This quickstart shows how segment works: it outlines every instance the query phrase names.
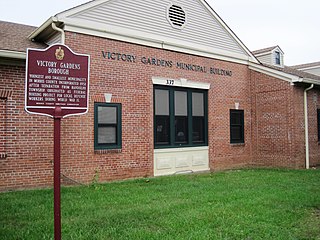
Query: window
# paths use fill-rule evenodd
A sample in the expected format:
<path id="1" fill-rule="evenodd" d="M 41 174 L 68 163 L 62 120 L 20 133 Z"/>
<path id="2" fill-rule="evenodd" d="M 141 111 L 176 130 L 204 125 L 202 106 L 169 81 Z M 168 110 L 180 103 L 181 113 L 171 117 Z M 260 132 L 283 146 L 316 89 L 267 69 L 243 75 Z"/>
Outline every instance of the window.
<path id="1" fill-rule="evenodd" d="M 201 90 L 158 86 L 154 88 L 154 123 L 155 147 L 173 147 L 200 146 L 207 145 L 207 91 Z"/>
<path id="2" fill-rule="evenodd" d="M 121 104 L 99 103 L 95 103 L 94 110 L 94 119 L 95 123 L 94 130 L 94 145 L 95 149 L 117 149 L 121 148 Z"/>
<path id="3" fill-rule="evenodd" d="M 281 52 L 276 51 L 275 54 L 275 64 L 280 65 L 281 64 L 280 53 Z"/>
<path id="4" fill-rule="evenodd" d="M 317 109 L 317 117 L 318 131 L 318 140 L 320 143 L 320 109 Z"/>
<path id="5" fill-rule="evenodd" d="M 244 111 L 242 110 L 230 110 L 230 143 L 244 143 Z"/>

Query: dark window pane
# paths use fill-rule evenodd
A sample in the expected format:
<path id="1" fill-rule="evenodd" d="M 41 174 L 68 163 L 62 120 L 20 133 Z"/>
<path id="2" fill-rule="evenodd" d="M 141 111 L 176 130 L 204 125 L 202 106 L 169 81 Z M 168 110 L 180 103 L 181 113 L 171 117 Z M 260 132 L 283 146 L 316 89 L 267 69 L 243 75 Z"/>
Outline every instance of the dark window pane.
<path id="1" fill-rule="evenodd" d="M 98 109 L 98 124 L 103 124 L 101 123 L 108 124 L 116 124 L 117 122 L 117 108 L 115 107 L 109 107 L 99 106 Z"/>
<path id="2" fill-rule="evenodd" d="M 98 130 L 98 144 L 116 144 L 116 127 L 114 126 L 108 126 L 106 127 L 99 127 Z"/>
<path id="3" fill-rule="evenodd" d="M 244 111 L 242 110 L 230 110 L 230 142 L 233 143 L 244 143 Z"/>
<path id="4" fill-rule="evenodd" d="M 232 126 L 231 129 L 231 136 L 232 140 L 238 142 L 242 139 L 242 135 L 241 126 L 240 127 L 238 126 Z"/>
<path id="5" fill-rule="evenodd" d="M 205 120 L 204 117 L 193 117 L 193 134 L 192 139 L 193 143 L 204 143 L 205 140 L 204 133 L 205 130 L 203 129 L 205 128 L 204 123 Z"/>
<path id="6" fill-rule="evenodd" d="M 207 142 L 207 98 L 206 91 L 173 87 L 168 87 L 160 86 L 154 88 L 154 143 L 155 147 L 174 147 L 197 146 L 202 145 Z"/>
<path id="7" fill-rule="evenodd" d="M 241 120 L 242 116 L 241 112 L 232 112 L 231 115 L 231 124 L 233 125 L 237 125 L 241 124 Z"/>
<path id="8" fill-rule="evenodd" d="M 199 116 L 203 117 L 204 115 L 204 95 L 203 93 L 193 92 L 192 95 L 192 116 Z"/>
<path id="9" fill-rule="evenodd" d="M 186 117 L 175 117 L 175 143 L 181 144 L 183 143 L 187 143 L 188 137 L 188 118 Z"/>
<path id="10" fill-rule="evenodd" d="M 156 89 L 155 92 L 155 115 L 163 115 L 168 116 L 169 114 L 169 92 L 168 90 L 164 90 Z"/>
<path id="11" fill-rule="evenodd" d="M 95 149 L 104 149 L 117 148 L 121 148 L 121 104 L 97 103 L 95 103 L 94 119 L 95 123 L 94 128 L 94 145 Z"/>
<path id="12" fill-rule="evenodd" d="M 281 63 L 280 58 L 280 52 L 275 52 L 275 63 L 278 65 L 280 65 L 280 61 Z"/>
<path id="13" fill-rule="evenodd" d="M 170 121 L 169 116 L 156 116 L 155 130 L 155 135 L 156 144 L 169 144 L 170 130 Z"/>
<path id="14" fill-rule="evenodd" d="M 179 91 L 175 91 L 175 116 L 187 116 L 187 92 Z"/>

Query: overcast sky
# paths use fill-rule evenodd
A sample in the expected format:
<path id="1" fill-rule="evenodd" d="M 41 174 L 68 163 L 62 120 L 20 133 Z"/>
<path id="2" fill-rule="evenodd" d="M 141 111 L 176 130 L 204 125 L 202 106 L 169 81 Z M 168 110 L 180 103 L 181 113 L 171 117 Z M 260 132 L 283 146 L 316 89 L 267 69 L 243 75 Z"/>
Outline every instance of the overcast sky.
<path id="1" fill-rule="evenodd" d="M 251 51 L 276 45 L 279 45 L 285 54 L 285 65 L 292 65 L 320 61 L 320 1 L 318 0 L 213 0 L 206 0 L 210 5 L 233 31 Z M 0 0 L 0 20 L 13 22 L 36 26 L 40 26 L 44 22 L 50 17 L 60 12 L 83 3 L 88 2 L 88 0 L 52 0 L 48 1 L 38 0 Z"/>

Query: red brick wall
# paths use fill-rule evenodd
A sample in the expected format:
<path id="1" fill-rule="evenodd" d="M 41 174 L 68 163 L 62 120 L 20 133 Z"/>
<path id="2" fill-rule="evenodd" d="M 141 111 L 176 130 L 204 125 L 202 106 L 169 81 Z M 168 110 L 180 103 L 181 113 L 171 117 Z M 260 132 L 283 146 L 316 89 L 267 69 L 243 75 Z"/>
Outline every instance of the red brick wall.
<path id="1" fill-rule="evenodd" d="M 84 52 L 91 55 L 91 73 L 90 86 L 91 96 L 90 109 L 87 115 L 71 121 L 71 118 L 64 122 L 66 131 L 77 129 L 85 124 L 85 131 L 75 138 L 69 139 L 66 134 L 64 140 L 67 147 L 64 157 L 64 168 L 67 174 L 73 178 L 86 182 L 91 181 L 97 169 L 101 181 L 131 177 L 153 175 L 153 90 L 152 77 L 165 77 L 173 79 L 185 78 L 189 80 L 211 83 L 211 88 L 208 95 L 209 127 L 210 169 L 222 169 L 246 165 L 251 159 L 250 107 L 249 78 L 249 72 L 246 66 L 184 54 L 99 38 L 70 33 L 67 37 L 67 43 L 75 52 Z M 94 100 L 105 93 L 112 93 L 113 102 L 122 103 L 122 140 L 123 146 L 121 152 L 104 153 L 100 154 L 93 149 L 93 108 Z M 102 57 L 102 50 L 136 55 L 189 63 L 232 70 L 234 74 L 232 78 L 190 71 L 146 65 L 139 62 L 135 63 L 107 60 Z M 240 102 L 240 109 L 245 109 L 246 125 L 246 144 L 234 146 L 230 144 L 229 121 L 229 109 L 234 108 L 235 102 Z M 67 154 L 72 151 L 72 155 Z"/>
<path id="2" fill-rule="evenodd" d="M 289 83 L 249 70 L 247 66 L 238 64 L 127 43 L 67 32 L 66 43 L 75 52 L 88 54 L 91 56 L 89 112 L 85 115 L 68 117 L 62 120 L 61 135 L 61 170 L 64 180 L 70 179 L 83 183 L 91 183 L 95 177 L 102 181 L 148 176 L 153 176 L 153 88 L 152 77 L 161 77 L 173 79 L 181 78 L 212 84 L 208 94 L 208 114 L 209 162 L 211 170 L 228 169 L 253 164 L 267 166 L 283 166 L 296 167 L 301 165 L 296 159 L 300 159 L 299 142 L 293 139 L 300 134 L 300 128 L 296 126 L 298 120 L 293 120 L 297 115 L 295 108 L 300 109 L 300 104 L 292 100 L 297 94 Z M 7 125 L 6 130 L 7 157 L 0 160 L 0 190 L 46 186 L 52 186 L 53 136 L 53 118 L 28 114 L 24 110 L 24 67 L 4 66 L 0 64 L 0 89 L 6 89 L 13 92 L 6 102 Z M 122 150 L 94 151 L 94 101 L 104 101 L 104 93 L 112 93 L 112 102 L 122 103 Z M 104 59 L 100 51 L 109 51 L 149 57 L 231 70 L 232 77 L 211 74 L 142 64 L 138 58 L 136 63 Z M 244 109 L 245 119 L 245 144 L 230 144 L 229 109 L 235 109 L 235 103 L 239 103 L 239 109 Z M 312 149 L 312 162 L 317 162 L 319 151 L 313 150 L 320 146 L 313 144 Z M 0 118 L 3 119 L 4 100 L 0 100 Z M 317 103 L 319 107 L 319 95 L 317 95 Z M 314 127 L 312 122 L 310 129 Z M 3 133 L 0 137 L 3 140 Z"/>
<path id="3" fill-rule="evenodd" d="M 5 144 L 6 146 L 6 134 L 5 136 L 6 128 L 6 103 L 5 98 L 0 98 L 0 159 L 5 157 L 6 153 Z"/>
<path id="4" fill-rule="evenodd" d="M 252 85 L 252 94 L 253 130 L 253 146 L 254 150 L 253 159 L 253 165 L 276 167 L 287 167 L 296 168 L 296 163 L 292 160 L 293 146 L 293 123 L 292 96 L 293 88 L 290 83 L 283 80 L 280 80 L 264 74 L 252 71 L 251 75 Z"/>
<path id="5" fill-rule="evenodd" d="M 305 167 L 305 140 L 304 107 L 303 96 L 304 90 L 311 86 L 309 85 L 295 86 L 294 97 L 293 101 L 294 103 L 294 116 L 295 125 L 294 129 L 295 143 L 293 156 L 295 157 L 298 167 L 303 168 Z M 317 118 L 317 111 L 320 107 L 320 89 L 316 87 L 316 88 L 307 92 L 308 112 L 308 121 L 309 129 L 308 127 L 309 135 L 309 155 L 310 157 L 309 162 L 310 166 L 315 166 L 320 164 L 320 146 L 318 141 Z"/>
<path id="6" fill-rule="evenodd" d="M 6 151 L 7 157 L 0 160 L 0 190 L 7 189 L 46 186 L 51 185 L 52 171 L 52 120 L 47 117 L 43 117 L 27 114 L 24 110 L 24 82 L 25 72 L 24 67 L 0 65 L 0 89 L 13 93 L 6 99 L 6 112 L 7 118 L 5 134 L 6 134 Z"/>
<path id="7" fill-rule="evenodd" d="M 292 85 L 288 82 L 284 81 L 253 71 L 251 72 L 252 87 L 252 93 L 253 139 L 253 165 L 276 167 L 305 168 L 305 136 L 304 113 L 303 90 L 311 85 L 304 85 L 298 84 Z M 310 153 L 310 166 L 320 165 L 320 146 L 318 142 L 317 121 L 317 108 L 320 108 L 320 96 L 319 89 L 315 89 L 308 92 L 309 137 Z"/>
<path id="8" fill-rule="evenodd" d="M 310 166 L 319 166 L 320 164 L 320 142 L 318 142 L 318 136 L 317 115 L 317 109 L 320 109 L 320 90 L 318 87 L 317 89 L 309 91 L 308 94 L 308 101 L 309 129 L 309 146 L 310 162 Z"/>

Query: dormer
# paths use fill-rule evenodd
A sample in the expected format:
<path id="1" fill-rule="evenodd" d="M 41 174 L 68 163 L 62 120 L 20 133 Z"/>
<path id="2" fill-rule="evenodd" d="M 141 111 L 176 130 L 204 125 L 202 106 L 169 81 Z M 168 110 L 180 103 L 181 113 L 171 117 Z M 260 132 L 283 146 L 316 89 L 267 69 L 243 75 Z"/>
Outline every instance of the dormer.
<path id="1" fill-rule="evenodd" d="M 257 59 L 262 63 L 273 66 L 283 68 L 284 66 L 284 53 L 279 46 L 274 46 L 272 47 L 266 48 L 258 50 L 252 52 Z"/>

